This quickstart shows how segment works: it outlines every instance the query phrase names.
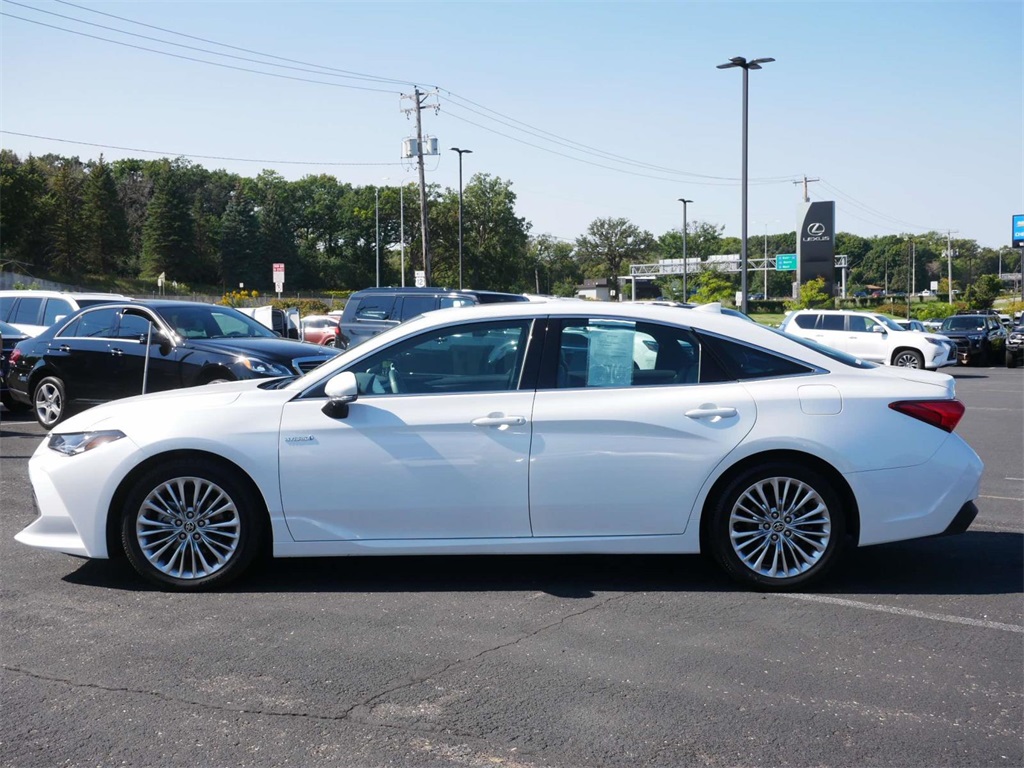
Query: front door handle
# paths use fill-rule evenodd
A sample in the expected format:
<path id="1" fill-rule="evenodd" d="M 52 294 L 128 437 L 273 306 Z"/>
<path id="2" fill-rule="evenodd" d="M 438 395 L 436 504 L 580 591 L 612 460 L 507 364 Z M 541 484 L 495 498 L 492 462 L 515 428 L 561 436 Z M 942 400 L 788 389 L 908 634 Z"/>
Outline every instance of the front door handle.
<path id="1" fill-rule="evenodd" d="M 119 356 L 117 357 L 123 356 L 124 353 L 122 349 L 118 348 L 112 348 L 110 353 L 114 356 Z"/>
<path id="2" fill-rule="evenodd" d="M 735 407 L 720 407 L 709 404 L 705 404 L 697 408 L 687 411 L 684 415 L 693 419 L 706 419 L 717 420 L 721 418 L 735 417 L 738 413 Z"/>
<path id="3" fill-rule="evenodd" d="M 59 351 L 66 353 L 70 353 L 71 349 L 70 345 L 64 344 L 63 344 L 58 347 Z"/>
<path id="4" fill-rule="evenodd" d="M 472 420 L 471 424 L 478 427 L 493 427 L 520 426 L 526 424 L 526 418 L 522 416 L 490 415 L 486 417 L 480 417 Z"/>

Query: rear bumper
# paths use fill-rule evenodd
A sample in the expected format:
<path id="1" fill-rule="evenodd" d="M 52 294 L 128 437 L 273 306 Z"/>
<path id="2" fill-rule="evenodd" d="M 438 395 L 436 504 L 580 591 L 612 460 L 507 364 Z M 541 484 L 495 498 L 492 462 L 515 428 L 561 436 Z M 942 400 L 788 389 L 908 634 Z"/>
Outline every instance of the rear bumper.
<path id="1" fill-rule="evenodd" d="M 956 535 L 966 532 L 975 519 L 979 511 L 976 505 L 973 501 L 967 501 L 961 508 L 949 525 L 939 536 Z"/>

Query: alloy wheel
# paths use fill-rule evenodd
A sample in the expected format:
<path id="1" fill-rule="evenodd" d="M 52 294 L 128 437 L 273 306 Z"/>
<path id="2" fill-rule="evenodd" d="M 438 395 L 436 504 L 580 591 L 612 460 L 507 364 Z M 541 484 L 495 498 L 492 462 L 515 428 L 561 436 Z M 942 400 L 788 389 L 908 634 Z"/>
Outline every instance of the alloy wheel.
<path id="1" fill-rule="evenodd" d="M 728 524 L 730 541 L 735 555 L 751 571 L 761 576 L 774 579 L 790 578 L 805 573 L 815 566 L 825 553 L 832 534 L 832 517 L 827 505 L 818 492 L 808 484 L 792 477 L 769 477 L 755 483 L 739 495 L 730 512 Z"/>

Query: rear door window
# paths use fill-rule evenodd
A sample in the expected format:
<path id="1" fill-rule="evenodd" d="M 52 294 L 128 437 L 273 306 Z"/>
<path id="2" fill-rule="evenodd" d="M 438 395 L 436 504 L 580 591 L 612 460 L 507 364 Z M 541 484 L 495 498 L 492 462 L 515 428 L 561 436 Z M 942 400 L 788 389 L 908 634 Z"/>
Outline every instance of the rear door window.
<path id="1" fill-rule="evenodd" d="M 796 326 L 803 329 L 812 329 L 814 328 L 819 317 L 817 314 L 805 314 L 803 315 L 798 315 L 793 319 Z"/>
<path id="2" fill-rule="evenodd" d="M 400 313 L 400 319 L 404 321 L 433 310 L 437 308 L 437 296 L 429 295 L 431 296 L 407 296 L 403 297 Z"/>
<path id="3" fill-rule="evenodd" d="M 381 295 L 368 295 L 359 298 L 354 313 L 355 321 L 377 321 L 390 319 L 394 308 L 396 296 L 387 294 Z"/>
<path id="4" fill-rule="evenodd" d="M 820 329 L 828 331 L 843 331 L 845 318 L 843 315 L 836 315 L 824 314 L 820 316 L 821 318 Z"/>
<path id="5" fill-rule="evenodd" d="M 36 297 L 22 297 L 18 302 L 14 310 L 13 318 L 9 322 L 35 325 L 39 324 L 40 311 L 43 303 L 43 299 Z"/>

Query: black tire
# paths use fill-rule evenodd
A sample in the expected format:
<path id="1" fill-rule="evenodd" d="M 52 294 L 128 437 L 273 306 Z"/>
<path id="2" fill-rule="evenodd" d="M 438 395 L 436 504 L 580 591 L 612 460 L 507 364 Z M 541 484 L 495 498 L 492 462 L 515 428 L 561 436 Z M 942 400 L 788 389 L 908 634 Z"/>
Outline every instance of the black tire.
<path id="1" fill-rule="evenodd" d="M 1017 368 L 1017 357 L 1015 353 L 1009 350 L 1005 351 L 1005 366 L 1008 368 Z"/>
<path id="2" fill-rule="evenodd" d="M 983 344 L 980 350 L 977 361 L 978 365 L 984 367 L 988 367 L 990 360 L 990 346 Z"/>
<path id="3" fill-rule="evenodd" d="M 846 511 L 831 483 L 818 473 L 787 462 L 776 461 L 762 464 L 746 470 L 730 481 L 711 506 L 707 542 L 714 558 L 730 577 L 743 584 L 760 590 L 781 592 L 802 589 L 822 579 L 839 561 L 846 546 Z M 772 555 L 772 565 L 764 565 L 764 558 Z"/>
<path id="4" fill-rule="evenodd" d="M 923 369 L 925 365 L 924 357 L 919 351 L 911 349 L 900 349 L 893 355 L 892 365 L 898 367 L 905 367 L 919 369 Z"/>
<path id="5" fill-rule="evenodd" d="M 259 551 L 266 534 L 264 509 L 238 471 L 208 460 L 183 458 L 167 462 L 148 471 L 137 480 L 128 494 L 122 509 L 121 530 L 122 545 L 130 563 L 140 575 L 165 589 L 180 591 L 198 591 L 226 584 L 243 573 Z"/>
<path id="6" fill-rule="evenodd" d="M 48 376 L 40 380 L 33 389 L 33 411 L 39 424 L 48 430 L 60 423 L 67 415 L 67 406 L 65 385 L 60 378 Z"/>

